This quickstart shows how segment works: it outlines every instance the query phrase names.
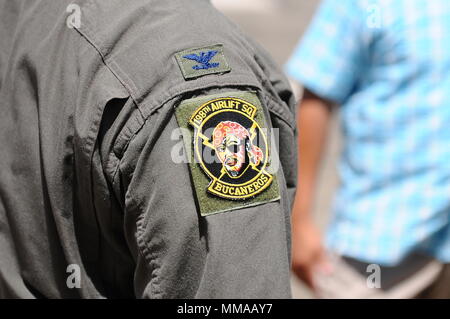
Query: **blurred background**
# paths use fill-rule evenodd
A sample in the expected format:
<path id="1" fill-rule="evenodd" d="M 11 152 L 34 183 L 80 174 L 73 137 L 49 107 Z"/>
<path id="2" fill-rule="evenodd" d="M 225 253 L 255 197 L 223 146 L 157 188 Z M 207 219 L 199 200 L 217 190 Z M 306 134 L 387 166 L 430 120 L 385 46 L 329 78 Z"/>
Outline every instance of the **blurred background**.
<path id="1" fill-rule="evenodd" d="M 316 0 L 212 0 L 216 7 L 220 10 L 263 46 L 268 50 L 279 65 L 283 66 L 306 29 L 320 1 Z M 335 165 L 340 149 L 340 139 L 337 127 L 337 118 L 334 114 L 333 127 L 330 131 L 325 156 L 320 175 L 319 188 L 315 201 L 314 218 L 323 231 L 327 224 L 333 194 L 338 182 Z M 296 278 L 292 277 L 292 287 L 294 298 L 311 298 L 312 296 L 307 288 Z M 293 86 L 299 98 L 300 97 L 302 89 L 293 82 Z"/>

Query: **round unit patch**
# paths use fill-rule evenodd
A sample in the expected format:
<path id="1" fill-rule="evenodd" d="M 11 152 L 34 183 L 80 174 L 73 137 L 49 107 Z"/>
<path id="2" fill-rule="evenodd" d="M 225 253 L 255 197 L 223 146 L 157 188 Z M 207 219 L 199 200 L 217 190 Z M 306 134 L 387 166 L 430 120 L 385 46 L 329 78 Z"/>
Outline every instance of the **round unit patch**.
<path id="1" fill-rule="evenodd" d="M 199 107 L 190 118 L 189 123 L 195 128 L 194 143 L 194 150 L 196 158 L 204 172 L 209 177 L 211 181 L 207 189 L 209 193 L 213 194 L 222 198 L 236 200 L 251 198 L 265 190 L 272 182 L 273 176 L 265 171 L 268 165 L 269 149 L 265 129 L 260 127 L 254 119 L 259 108 L 241 99 L 228 97 L 211 100 Z"/>

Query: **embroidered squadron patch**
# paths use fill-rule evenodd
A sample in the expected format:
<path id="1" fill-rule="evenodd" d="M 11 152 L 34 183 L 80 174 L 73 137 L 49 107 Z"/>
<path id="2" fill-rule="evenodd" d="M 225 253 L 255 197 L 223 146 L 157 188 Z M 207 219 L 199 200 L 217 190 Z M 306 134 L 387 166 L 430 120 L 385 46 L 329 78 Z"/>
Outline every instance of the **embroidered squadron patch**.
<path id="1" fill-rule="evenodd" d="M 226 94 L 209 96 L 183 101 L 177 108 L 176 112 L 178 124 L 182 127 L 189 128 L 192 133 L 189 141 L 185 140 L 185 147 L 192 152 L 190 165 L 193 180 L 201 212 L 203 216 L 248 206 L 253 206 L 279 199 L 278 183 L 274 174 L 270 172 L 270 141 L 268 137 L 268 131 L 263 110 L 256 94 L 249 92 L 234 92 Z"/>
<path id="2" fill-rule="evenodd" d="M 188 122 L 195 128 L 194 145 L 195 154 L 204 172 L 211 178 L 211 182 L 207 190 L 212 194 L 228 199 L 243 199 L 255 196 L 268 187 L 274 178 L 264 170 L 267 166 L 268 152 L 267 138 L 254 118 L 258 110 L 256 106 L 240 99 L 228 97 L 215 99 L 199 107 Z"/>

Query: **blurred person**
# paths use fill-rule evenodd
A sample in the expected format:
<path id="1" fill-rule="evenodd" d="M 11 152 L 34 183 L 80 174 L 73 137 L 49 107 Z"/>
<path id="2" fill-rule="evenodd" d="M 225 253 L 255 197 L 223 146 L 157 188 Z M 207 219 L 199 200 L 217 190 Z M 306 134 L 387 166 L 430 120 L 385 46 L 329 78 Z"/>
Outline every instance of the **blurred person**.
<path id="1" fill-rule="evenodd" d="M 295 101 L 286 78 L 265 51 L 244 35 L 206 0 L 177 1 L 173 0 L 32 0 L 0 0 L 0 298 L 290 298 L 290 216 L 296 182 Z M 273 127 L 279 132 L 280 148 L 266 142 Z M 279 160 L 281 169 L 277 170 L 268 163 Z M 197 153 L 194 161 L 193 148 L 206 151 Z M 206 153 L 213 155 L 210 162 L 205 157 Z"/>
<path id="2" fill-rule="evenodd" d="M 293 213 L 293 271 L 322 298 L 450 298 L 450 277 L 448 263 L 450 259 L 450 107 L 450 3 L 446 0 L 398 0 L 394 1 L 362 0 L 324 0 L 321 5 L 308 31 L 286 66 L 289 75 L 304 85 L 305 91 L 299 107 L 298 123 L 299 131 L 299 164 L 298 191 Z M 312 220 L 311 213 L 319 166 L 333 105 L 339 105 L 341 126 L 344 137 L 344 147 L 339 165 L 341 183 L 336 195 L 332 219 L 324 238 Z"/>

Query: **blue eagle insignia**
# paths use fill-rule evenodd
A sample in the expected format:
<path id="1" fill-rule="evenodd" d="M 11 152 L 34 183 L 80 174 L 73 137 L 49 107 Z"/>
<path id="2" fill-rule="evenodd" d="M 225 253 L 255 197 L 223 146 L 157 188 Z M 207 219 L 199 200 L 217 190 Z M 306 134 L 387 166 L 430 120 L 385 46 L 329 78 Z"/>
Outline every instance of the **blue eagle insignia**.
<path id="1" fill-rule="evenodd" d="M 214 56 L 219 52 L 217 51 L 210 51 L 206 52 L 201 52 L 200 55 L 194 54 L 189 54 L 182 57 L 184 58 L 198 62 L 199 64 L 192 67 L 192 69 L 197 70 L 205 70 L 218 67 L 221 63 L 209 63 Z"/>

